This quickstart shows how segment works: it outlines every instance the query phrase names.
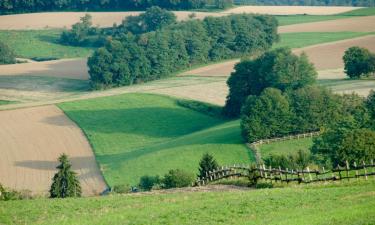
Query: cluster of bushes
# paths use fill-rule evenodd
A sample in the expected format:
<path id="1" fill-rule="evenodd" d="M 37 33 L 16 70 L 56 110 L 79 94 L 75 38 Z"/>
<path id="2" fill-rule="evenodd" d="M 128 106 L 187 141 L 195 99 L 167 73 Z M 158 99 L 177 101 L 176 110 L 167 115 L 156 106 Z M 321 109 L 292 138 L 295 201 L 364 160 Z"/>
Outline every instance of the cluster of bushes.
<path id="1" fill-rule="evenodd" d="M 5 64 L 12 64 L 16 63 L 15 55 L 13 51 L 4 43 L 0 41 L 0 65 Z"/>
<path id="2" fill-rule="evenodd" d="M 345 71 L 348 76 L 353 79 L 358 78 L 362 78 L 360 77 L 374 75 L 375 73 L 375 54 L 370 52 L 368 49 L 354 46 L 346 50 L 343 59 L 345 66 Z"/>
<path id="3" fill-rule="evenodd" d="M 190 66 L 211 61 L 243 56 L 258 53 L 270 48 L 274 42 L 278 40 L 277 29 L 277 21 L 272 16 L 250 15 L 234 15 L 218 18 L 209 17 L 202 20 L 191 20 L 172 24 L 161 28 L 152 26 L 148 29 L 156 29 L 156 31 L 138 34 L 132 34 L 127 27 L 126 31 L 116 35 L 107 42 L 103 48 L 99 48 L 88 60 L 90 79 L 94 88 L 100 88 L 126 85 L 158 79 L 172 74 L 179 70 L 184 69 Z M 157 23 L 159 27 L 162 23 Z M 126 24 L 130 24 L 127 20 Z M 173 19 L 167 21 L 173 21 Z"/>
<path id="4" fill-rule="evenodd" d="M 375 6 L 375 1 L 373 0 L 234 0 L 235 5 L 236 4 L 243 5 L 291 5 L 293 6 L 298 5 L 305 6 L 303 5 L 320 6 L 356 6 L 371 7 Z"/>
<path id="5" fill-rule="evenodd" d="M 179 10 L 194 9 L 202 8 L 208 6 L 218 8 L 228 7 L 232 5 L 232 0 L 133 0 L 129 1 L 119 0 L 108 0 L 104 1 L 90 0 L 37 0 L 30 1 L 20 0 L 2 0 L 0 3 L 0 13 L 19 13 L 30 12 L 53 11 L 65 11 L 69 10 L 74 11 L 80 11 L 97 10 L 101 11 L 106 10 L 143 10 L 152 6 L 158 6 L 163 8 Z"/>
<path id="6" fill-rule="evenodd" d="M 149 191 L 153 189 L 163 189 L 178 188 L 190 186 L 194 181 L 194 175 L 188 172 L 178 169 L 174 169 L 176 170 L 171 170 L 161 178 L 158 176 L 144 176 L 140 178 L 139 187 L 142 191 Z"/>
<path id="7" fill-rule="evenodd" d="M 27 190 L 22 191 L 18 191 L 7 189 L 0 184 L 0 201 L 20 200 L 25 199 L 32 199 L 31 192 Z"/>
<path id="8" fill-rule="evenodd" d="M 273 168 L 277 168 L 281 167 L 282 169 L 286 169 L 286 168 L 290 169 L 294 169 L 303 170 L 312 163 L 312 157 L 310 153 L 308 151 L 304 150 L 300 150 L 293 154 L 293 153 L 285 155 L 283 154 L 272 154 L 264 159 L 264 163 L 268 166 L 270 166 Z"/>

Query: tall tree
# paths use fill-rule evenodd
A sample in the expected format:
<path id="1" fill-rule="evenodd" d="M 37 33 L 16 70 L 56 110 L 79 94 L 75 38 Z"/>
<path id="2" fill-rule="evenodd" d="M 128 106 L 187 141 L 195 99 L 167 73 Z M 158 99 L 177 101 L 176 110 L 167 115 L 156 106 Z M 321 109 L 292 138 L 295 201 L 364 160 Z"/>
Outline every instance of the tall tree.
<path id="1" fill-rule="evenodd" d="M 50 197 L 53 198 L 81 197 L 81 187 L 79 182 L 74 171 L 71 170 L 71 165 L 69 161 L 68 157 L 66 154 L 62 154 L 58 159 L 61 165 L 57 166 L 58 171 L 53 178 L 53 182 L 51 186 L 50 193 Z"/>
<path id="2" fill-rule="evenodd" d="M 354 46 L 346 50 L 343 59 L 345 66 L 345 71 L 347 75 L 351 78 L 360 78 L 361 76 L 365 76 L 370 75 L 370 74 L 375 72 L 375 54 L 371 53 L 368 49 L 363 48 Z"/>

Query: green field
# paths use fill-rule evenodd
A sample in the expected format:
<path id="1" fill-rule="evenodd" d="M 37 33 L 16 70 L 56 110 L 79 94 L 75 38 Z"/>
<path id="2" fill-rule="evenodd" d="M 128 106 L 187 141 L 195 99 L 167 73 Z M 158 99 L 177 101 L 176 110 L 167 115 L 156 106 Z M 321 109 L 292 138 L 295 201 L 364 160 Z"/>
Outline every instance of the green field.
<path id="1" fill-rule="evenodd" d="M 285 154 L 294 153 L 299 150 L 309 150 L 313 143 L 312 142 L 312 138 L 306 138 L 302 139 L 298 139 L 282 141 L 272 143 L 268 144 L 263 144 L 259 146 L 259 150 L 262 156 L 262 157 L 266 157 L 270 155 L 271 154 Z"/>
<path id="2" fill-rule="evenodd" d="M 308 46 L 313 45 L 330 42 L 354 38 L 371 34 L 375 34 L 372 32 L 303 32 L 299 33 L 288 33 L 280 34 L 280 42 L 275 44 L 273 47 L 275 48 L 279 47 L 300 48 Z"/>
<path id="3" fill-rule="evenodd" d="M 90 55 L 93 50 L 93 48 L 68 46 L 62 45 L 58 43 L 60 35 L 63 30 L 53 29 L 43 30 L 24 30 L 18 31 L 14 30 L 8 31 L 0 31 L 0 41 L 2 41 L 8 45 L 15 51 L 17 57 L 26 58 L 32 58 L 36 57 L 47 58 L 67 58 L 86 57 Z"/>
<path id="4" fill-rule="evenodd" d="M 15 103 L 12 101 L 4 100 L 0 100 L 0 105 L 3 105 Z"/>
<path id="5" fill-rule="evenodd" d="M 93 147 L 96 156 L 106 180 L 110 185 L 123 184 L 136 185 L 142 175 L 162 175 L 171 169 L 180 168 L 197 174 L 198 163 L 202 155 L 206 152 L 212 153 L 220 164 L 249 163 L 252 159 L 248 150 L 241 140 L 239 121 L 227 121 L 179 106 L 174 99 L 168 97 L 146 94 L 127 94 L 116 96 L 58 104 L 60 108 L 83 129 Z"/>
<path id="6" fill-rule="evenodd" d="M 56 225 L 69 224 L 113 224 L 180 224 L 255 224 L 302 225 L 329 224 L 334 225 L 349 224 L 353 225 L 368 224 L 375 224 L 374 210 L 375 206 L 375 182 L 371 180 L 366 182 L 356 182 L 325 185 L 300 186 L 292 188 L 282 188 L 227 192 L 214 192 L 176 193 L 149 195 L 117 195 L 105 197 L 74 199 L 42 199 L 4 202 L 0 204 L 0 224 L 52 224 Z"/>

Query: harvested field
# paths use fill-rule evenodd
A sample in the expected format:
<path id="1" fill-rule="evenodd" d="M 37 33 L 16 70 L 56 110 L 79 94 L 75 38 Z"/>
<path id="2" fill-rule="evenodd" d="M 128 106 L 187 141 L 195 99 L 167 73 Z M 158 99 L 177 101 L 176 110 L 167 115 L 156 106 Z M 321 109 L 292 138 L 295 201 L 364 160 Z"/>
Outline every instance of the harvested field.
<path id="1" fill-rule="evenodd" d="M 21 75 L 40 76 L 45 76 L 63 78 L 70 78 L 75 79 L 86 80 L 89 78 L 87 64 L 86 66 L 87 59 L 78 58 L 80 59 L 66 59 L 49 61 L 39 62 L 34 62 L 19 64 L 4 65 L 0 65 L 0 76 L 10 76 L 14 75 L 17 76 Z"/>
<path id="2" fill-rule="evenodd" d="M 257 13 L 261 14 L 282 15 L 294 15 L 298 14 L 319 15 L 330 15 L 342 13 L 361 8 L 359 7 L 336 7 L 330 6 L 332 7 L 320 6 L 241 6 L 243 7 L 238 7 L 224 11 L 227 13 Z"/>
<path id="3" fill-rule="evenodd" d="M 213 64 L 195 69 L 184 72 L 179 75 L 190 75 L 209 76 L 221 76 L 225 77 L 229 76 L 232 71 L 233 73 L 234 67 L 234 65 L 240 61 L 239 59 L 234 59 L 236 60 L 225 61 L 227 62 Z"/>
<path id="4" fill-rule="evenodd" d="M 280 34 L 281 33 L 307 32 L 342 32 L 346 31 L 361 32 L 371 32 L 375 31 L 375 16 L 368 16 L 364 17 L 353 17 L 345 19 L 333 20 L 324 21 L 309 23 L 297 24 L 284 26 L 280 26 L 278 30 Z"/>
<path id="5" fill-rule="evenodd" d="M 36 13 L 24 14 L 8 15 L 0 16 L 0 30 L 19 30 L 34 29 L 57 28 L 68 28 L 75 23 L 79 21 L 80 17 L 82 17 L 87 13 L 92 15 L 93 24 L 102 27 L 111 27 L 115 23 L 120 24 L 125 17 L 132 15 L 137 15 L 141 12 L 53 12 L 54 13 Z M 217 13 L 199 12 L 195 12 L 197 18 L 203 18 L 207 16 L 221 16 L 227 14 Z M 175 12 L 179 20 L 183 20 L 188 19 L 190 14 L 194 12 L 180 11 L 179 12 Z"/>
<path id="6" fill-rule="evenodd" d="M 0 157 L 0 182 L 7 187 L 18 189 L 29 189 L 35 194 L 45 194 L 48 190 L 51 184 L 51 179 L 56 171 L 57 161 L 56 161 L 60 154 L 65 153 L 69 155 L 74 169 L 78 174 L 79 179 L 81 183 L 84 195 L 90 195 L 99 194 L 107 187 L 102 177 L 89 144 L 81 130 L 56 106 L 51 105 L 41 107 L 4 111 L 0 111 L 0 123 L 2 127 L 0 134 L 1 139 L 0 146 L 2 157 Z"/>
<path id="7" fill-rule="evenodd" d="M 315 65 L 318 70 L 324 70 L 342 68 L 344 67 L 343 63 L 342 58 L 346 49 L 353 46 L 358 46 L 368 48 L 370 51 L 375 52 L 375 35 L 370 35 L 372 36 L 367 36 L 346 40 L 339 41 L 335 42 L 316 45 L 303 48 L 293 51 L 298 54 L 305 51 L 309 57 L 309 58 Z"/>

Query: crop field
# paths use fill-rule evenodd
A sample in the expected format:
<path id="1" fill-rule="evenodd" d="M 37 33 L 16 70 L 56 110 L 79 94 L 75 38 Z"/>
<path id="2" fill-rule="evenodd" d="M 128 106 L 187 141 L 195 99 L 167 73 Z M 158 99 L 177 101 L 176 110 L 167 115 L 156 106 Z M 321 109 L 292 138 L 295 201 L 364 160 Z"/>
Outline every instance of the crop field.
<path id="1" fill-rule="evenodd" d="M 0 223 L 9 224 L 131 224 L 273 224 L 284 225 L 297 224 L 301 225 L 334 224 L 375 224 L 375 218 L 372 213 L 375 205 L 374 181 L 316 185 L 270 189 L 235 191 L 209 192 L 185 192 L 149 195 L 118 195 L 96 198 L 53 200 L 45 199 L 3 202 L 0 206 Z"/>
<path id="2" fill-rule="evenodd" d="M 145 94 L 127 94 L 117 96 L 59 104 L 60 108 L 74 121 L 81 127 L 88 137 L 105 178 L 110 185 L 121 184 L 136 184 L 142 175 L 161 175 L 172 169 L 178 168 L 197 173 L 199 159 L 206 152 L 212 153 L 221 165 L 236 162 L 249 163 L 252 159 L 240 136 L 239 121 L 225 121 L 219 118 L 206 115 L 178 105 L 175 100 L 167 97 Z"/>
<path id="3" fill-rule="evenodd" d="M 88 57 L 92 52 L 93 48 L 84 47 L 66 46 L 59 43 L 59 39 L 62 31 L 61 29 L 46 29 L 42 30 L 22 30 L 18 31 L 14 30 L 0 30 L 0 41 L 6 42 L 9 47 L 13 49 L 16 54 L 18 58 L 32 58 L 36 57 L 43 58 L 71 58 Z"/>
<path id="4" fill-rule="evenodd" d="M 0 122 L 1 126 L 0 133 L 1 140 L 0 145 L 1 152 L 0 163 L 0 183 L 10 188 L 17 188 L 18 190 L 27 189 L 34 194 L 45 196 L 48 191 L 57 165 L 57 158 L 64 152 L 71 157 L 73 166 L 81 183 L 84 195 L 96 195 L 102 192 L 106 187 L 92 152 L 90 146 L 82 132 L 72 121 L 68 119 L 60 109 L 55 106 L 51 105 L 39 107 L 4 111 L 0 111 Z"/>

